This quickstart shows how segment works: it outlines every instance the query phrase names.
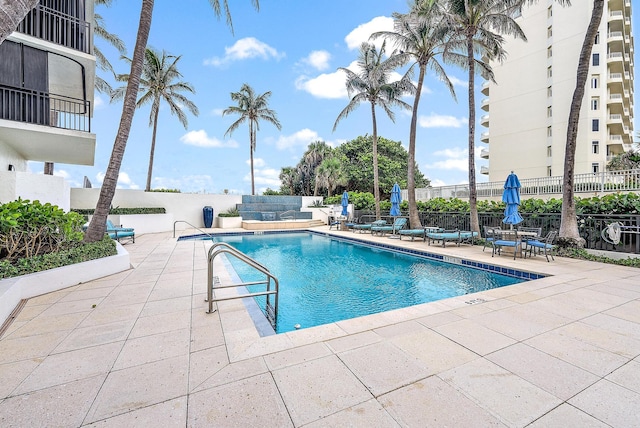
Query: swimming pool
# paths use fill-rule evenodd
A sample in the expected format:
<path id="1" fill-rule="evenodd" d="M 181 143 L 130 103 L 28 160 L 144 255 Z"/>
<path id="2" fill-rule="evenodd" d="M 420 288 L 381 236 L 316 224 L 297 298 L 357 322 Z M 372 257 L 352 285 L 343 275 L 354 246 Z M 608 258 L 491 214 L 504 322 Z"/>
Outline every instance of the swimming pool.
<path id="1" fill-rule="evenodd" d="M 216 240 L 228 243 L 265 266 L 278 278 L 280 285 L 278 315 L 276 332 L 281 333 L 294 330 L 298 326 L 305 328 L 347 319 L 519 283 L 525 279 L 430 259 L 367 245 L 361 245 L 341 239 L 308 232 L 275 233 L 216 236 Z M 230 256 L 230 264 L 243 282 L 260 280 L 264 276 Z M 260 306 L 264 309 L 264 298 L 256 298 Z"/>

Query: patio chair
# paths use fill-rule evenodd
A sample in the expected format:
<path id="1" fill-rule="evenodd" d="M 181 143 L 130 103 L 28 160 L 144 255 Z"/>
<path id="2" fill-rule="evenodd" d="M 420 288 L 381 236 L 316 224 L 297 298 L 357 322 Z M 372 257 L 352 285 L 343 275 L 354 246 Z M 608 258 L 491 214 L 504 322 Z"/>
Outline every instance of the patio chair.
<path id="1" fill-rule="evenodd" d="M 552 260 L 555 260 L 553 256 L 554 245 L 552 244 L 557 237 L 558 233 L 557 231 L 550 231 L 544 239 L 538 240 L 531 240 L 527 241 L 529 252 L 530 258 L 532 253 L 536 248 L 543 251 L 546 258 L 549 263 L 549 253 L 551 256 Z M 526 256 L 526 250 L 525 253 Z"/>
<path id="2" fill-rule="evenodd" d="M 119 243 L 121 239 L 128 239 L 134 243 L 135 243 L 135 232 L 133 228 L 126 228 L 115 226 L 112 221 L 107 219 L 106 226 L 107 226 L 106 231 L 110 238 L 118 241 Z"/>
<path id="3" fill-rule="evenodd" d="M 491 245 L 495 238 L 495 234 L 494 231 L 501 231 L 501 228 L 499 227 L 483 226 L 484 236 L 483 253 L 487 245 Z"/>
<path id="4" fill-rule="evenodd" d="M 386 220 L 377 220 L 371 223 L 355 224 L 353 226 L 353 232 L 357 231 L 361 233 L 364 231 L 371 231 L 371 230 L 373 226 L 382 226 L 387 225 L 387 224 Z"/>
<path id="5" fill-rule="evenodd" d="M 398 231 L 406 227 L 407 222 L 407 218 L 401 217 L 397 217 L 392 225 L 378 226 L 372 226 L 371 229 L 372 234 L 377 234 L 382 236 L 386 233 L 391 233 L 392 235 L 396 235 Z"/>
<path id="6" fill-rule="evenodd" d="M 492 258 L 496 253 L 500 254 L 502 247 L 508 247 L 513 248 L 514 256 L 514 261 L 519 248 L 522 252 L 522 243 L 518 235 L 518 230 L 504 230 L 498 231 L 494 230 L 494 238 L 495 238 L 492 242 Z"/>
<path id="7" fill-rule="evenodd" d="M 527 236 L 521 235 L 521 239 L 524 246 L 524 252 L 528 251 L 528 241 L 539 240 L 542 236 L 542 227 L 525 227 L 519 226 L 517 231 L 527 233 Z M 534 234 L 536 235 L 529 235 L 529 233 Z"/>
<path id="8" fill-rule="evenodd" d="M 472 245 L 474 245 L 475 238 L 479 236 L 478 232 L 472 231 L 460 231 L 460 239 L 459 243 L 466 243 Z"/>

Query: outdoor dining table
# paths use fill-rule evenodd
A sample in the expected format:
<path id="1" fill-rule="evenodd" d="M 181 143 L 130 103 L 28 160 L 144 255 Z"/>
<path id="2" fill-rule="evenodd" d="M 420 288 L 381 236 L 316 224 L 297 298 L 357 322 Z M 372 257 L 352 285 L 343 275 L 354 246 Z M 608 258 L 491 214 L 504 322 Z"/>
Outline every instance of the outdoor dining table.
<path id="1" fill-rule="evenodd" d="M 520 231 L 513 229 L 503 229 L 501 230 L 494 230 L 493 232 L 496 239 L 511 240 L 515 240 L 516 232 L 518 239 L 525 238 L 532 238 L 539 237 L 536 232 L 528 231 Z M 520 257 L 522 258 L 523 253 L 522 244 L 520 247 Z M 507 247 L 509 253 L 513 255 L 511 247 Z M 512 250 L 515 251 L 515 248 Z"/>

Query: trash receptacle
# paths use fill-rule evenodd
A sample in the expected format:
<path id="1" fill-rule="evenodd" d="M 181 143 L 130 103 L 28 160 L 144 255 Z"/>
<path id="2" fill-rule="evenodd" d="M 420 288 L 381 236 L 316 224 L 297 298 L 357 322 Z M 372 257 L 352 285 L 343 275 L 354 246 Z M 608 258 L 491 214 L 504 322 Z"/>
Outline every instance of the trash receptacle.
<path id="1" fill-rule="evenodd" d="M 212 226 L 214 214 L 213 208 L 210 206 L 207 206 L 203 207 L 203 214 L 204 224 L 206 228 L 211 228 Z"/>

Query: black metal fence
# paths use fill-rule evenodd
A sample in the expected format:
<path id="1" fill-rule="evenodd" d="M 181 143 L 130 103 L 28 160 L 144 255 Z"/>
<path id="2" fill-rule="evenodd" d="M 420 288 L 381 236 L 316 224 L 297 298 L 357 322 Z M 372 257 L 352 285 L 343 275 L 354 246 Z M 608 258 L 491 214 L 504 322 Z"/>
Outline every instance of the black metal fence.
<path id="1" fill-rule="evenodd" d="M 40 4 L 33 9 L 18 26 L 16 31 L 57 44 L 87 53 L 90 53 L 91 48 L 90 43 L 90 23 L 81 18 L 85 16 L 84 2 L 79 2 L 76 0 L 71 1 L 55 2 L 50 7 Z"/>
<path id="2" fill-rule="evenodd" d="M 640 231 L 640 214 L 615 215 L 583 214 L 578 216 L 578 223 L 580 235 L 586 240 L 586 248 L 636 254 L 640 254 L 640 234 L 622 231 L 619 244 L 614 245 L 604 240 L 601 235 L 603 230 L 611 223 L 618 222 L 624 226 L 628 226 Z M 419 212 L 421 223 L 425 226 L 436 226 L 448 229 L 470 230 L 470 216 L 468 212 Z M 533 227 L 541 227 L 544 236 L 549 230 L 559 230 L 561 221 L 561 214 L 535 213 L 520 213 L 524 221 L 518 226 Z M 503 213 L 498 212 L 479 213 L 479 220 L 480 226 L 502 226 Z M 355 210 L 354 215 L 358 223 L 364 223 L 375 220 L 375 215 L 370 211 Z M 409 214 L 403 211 L 403 217 Z M 392 217 L 389 216 L 381 216 L 388 219 Z"/>

